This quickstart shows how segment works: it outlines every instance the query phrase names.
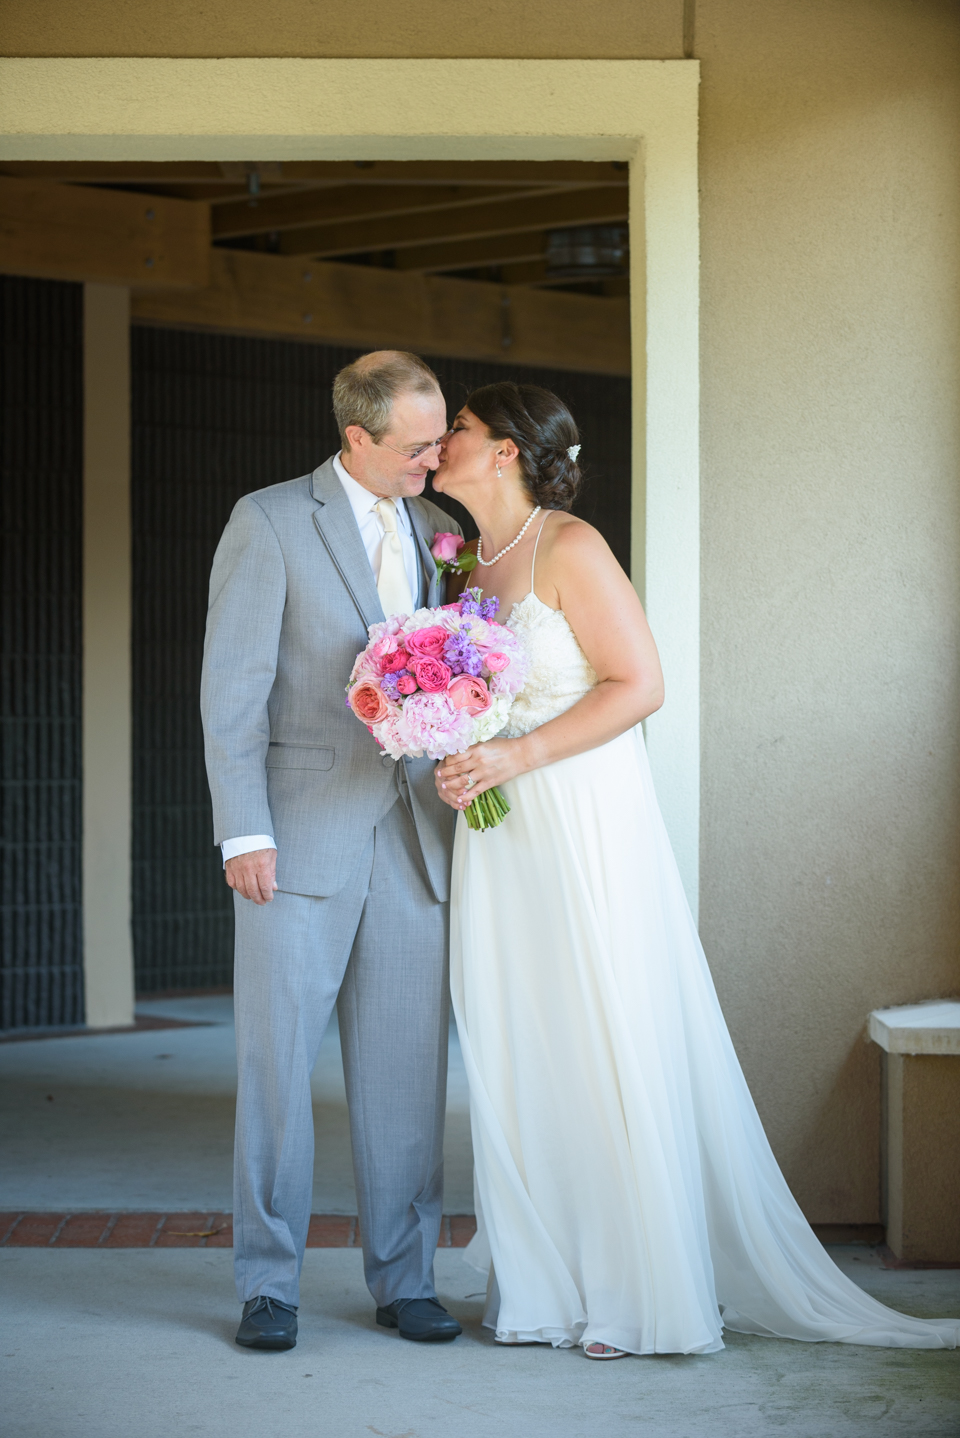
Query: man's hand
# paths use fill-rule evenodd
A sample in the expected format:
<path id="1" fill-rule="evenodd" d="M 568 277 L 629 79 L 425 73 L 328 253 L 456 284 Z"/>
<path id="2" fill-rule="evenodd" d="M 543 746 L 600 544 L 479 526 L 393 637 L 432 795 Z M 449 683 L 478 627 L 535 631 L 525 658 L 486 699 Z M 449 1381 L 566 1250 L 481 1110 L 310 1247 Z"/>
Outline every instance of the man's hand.
<path id="1" fill-rule="evenodd" d="M 225 865 L 226 883 L 241 896 L 259 905 L 271 902 L 277 887 L 275 878 L 277 852 L 276 848 L 266 848 L 242 854 L 228 860 Z"/>

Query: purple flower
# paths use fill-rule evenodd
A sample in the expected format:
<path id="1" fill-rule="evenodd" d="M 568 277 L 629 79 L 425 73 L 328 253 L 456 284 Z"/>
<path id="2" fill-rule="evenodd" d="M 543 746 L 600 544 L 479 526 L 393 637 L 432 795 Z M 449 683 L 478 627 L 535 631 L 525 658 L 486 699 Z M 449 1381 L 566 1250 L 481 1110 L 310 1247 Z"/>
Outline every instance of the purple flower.
<path id="1" fill-rule="evenodd" d="M 499 600 L 493 597 L 483 599 L 480 586 L 463 590 L 460 600 L 459 605 L 461 615 L 475 615 L 485 620 L 493 620 L 499 608 Z"/>
<path id="2" fill-rule="evenodd" d="M 476 646 L 463 634 L 454 634 L 447 640 L 444 650 L 444 660 L 456 676 L 465 673 L 475 677 L 480 676 L 482 669 L 482 656 Z"/>
<path id="3" fill-rule="evenodd" d="M 380 686 L 384 694 L 392 701 L 397 702 L 399 698 L 397 686 L 398 682 L 398 675 L 395 673 L 387 673 L 382 676 L 380 682 Z"/>

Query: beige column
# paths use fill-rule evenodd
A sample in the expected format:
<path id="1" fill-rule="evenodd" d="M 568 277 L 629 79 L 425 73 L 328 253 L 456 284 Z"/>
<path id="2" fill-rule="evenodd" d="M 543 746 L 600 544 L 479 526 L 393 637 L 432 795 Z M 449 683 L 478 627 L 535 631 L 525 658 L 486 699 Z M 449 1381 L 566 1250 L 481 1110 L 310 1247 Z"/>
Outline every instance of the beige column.
<path id="1" fill-rule="evenodd" d="M 131 921 L 131 637 L 129 292 L 127 288 L 89 283 L 84 286 L 84 510 L 83 595 L 83 890 L 86 1021 L 91 1028 L 125 1025 L 133 1020 L 134 984 Z"/>

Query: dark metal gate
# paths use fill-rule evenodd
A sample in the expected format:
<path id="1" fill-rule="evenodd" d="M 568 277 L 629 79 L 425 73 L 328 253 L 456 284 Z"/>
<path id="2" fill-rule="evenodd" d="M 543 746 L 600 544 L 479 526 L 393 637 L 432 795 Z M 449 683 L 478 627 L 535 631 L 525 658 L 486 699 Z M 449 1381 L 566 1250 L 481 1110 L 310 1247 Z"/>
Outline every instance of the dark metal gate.
<path id="1" fill-rule="evenodd" d="M 81 877 L 82 289 L 79 285 L 0 276 L 0 583 L 3 595 L 0 634 L 0 1029 L 80 1024 L 83 1020 Z"/>

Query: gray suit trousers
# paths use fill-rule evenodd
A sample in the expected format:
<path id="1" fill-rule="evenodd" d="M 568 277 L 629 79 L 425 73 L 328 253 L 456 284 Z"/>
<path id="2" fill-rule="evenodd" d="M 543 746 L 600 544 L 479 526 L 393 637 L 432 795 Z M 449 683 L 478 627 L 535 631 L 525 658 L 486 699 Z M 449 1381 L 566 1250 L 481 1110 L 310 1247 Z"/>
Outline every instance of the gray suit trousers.
<path id="1" fill-rule="evenodd" d="M 280 891 L 262 908 L 237 896 L 235 986 L 239 1077 L 236 1134 L 234 1214 L 235 1277 L 241 1302 L 263 1293 L 295 1307 L 311 1209 L 314 1155 L 310 1075 L 335 1002 L 338 1006 L 366 1281 L 378 1304 L 434 1295 L 433 1261 L 442 1215 L 442 1150 L 448 1033 L 447 906 L 436 901 L 426 876 L 417 835 L 407 806 L 402 761 L 397 777 L 401 796 L 376 826 L 347 885 L 329 898 Z"/>

